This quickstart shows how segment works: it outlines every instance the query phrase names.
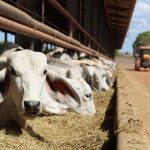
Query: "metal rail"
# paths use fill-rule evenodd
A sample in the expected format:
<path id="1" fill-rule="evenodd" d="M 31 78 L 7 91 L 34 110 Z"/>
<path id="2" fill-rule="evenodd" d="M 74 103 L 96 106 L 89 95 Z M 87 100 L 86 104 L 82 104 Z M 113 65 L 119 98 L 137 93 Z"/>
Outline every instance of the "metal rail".
<path id="1" fill-rule="evenodd" d="M 86 50 L 76 46 L 70 44 L 66 42 L 51 36 L 47 34 L 37 30 L 34 30 L 34 28 L 29 27 L 13 21 L 0 16 L 0 28 L 1 28 L 15 32 L 21 34 L 37 39 L 43 40 L 48 42 L 53 43 L 57 45 L 59 45 L 68 49 L 73 49 L 77 51 L 86 53 L 93 56 L 101 56 L 101 54 L 97 53 L 94 51 L 86 51 Z M 105 55 L 104 57 L 106 58 Z"/>
<path id="2" fill-rule="evenodd" d="M 78 48 L 78 52 L 80 48 L 81 49 L 82 53 L 84 49 L 84 53 L 90 54 L 94 56 L 99 56 L 103 57 L 107 59 L 111 59 L 110 58 L 101 54 L 97 52 L 93 49 L 89 48 L 86 46 L 82 44 L 78 41 L 70 37 L 65 35 L 58 31 L 36 20 L 31 17 L 27 14 L 20 10 L 8 4 L 1 0 L 0 1 L 0 15 L 13 20 L 30 27 L 35 29 L 33 30 L 35 31 L 37 30 L 54 37 L 56 39 L 66 42 L 68 44 L 72 45 L 72 48 L 69 49 L 72 49 L 77 50 L 77 46 Z M 58 41 L 57 45 L 59 45 L 63 47 L 67 48 L 64 44 L 63 46 L 61 42 L 60 45 Z M 8 30 L 12 31 L 11 28 Z M 23 32 L 19 34 L 24 34 Z M 18 33 L 16 28 L 16 32 Z M 5 29 L 4 26 L 3 28 Z M 29 34 L 28 36 L 30 36 Z M 42 38 L 41 40 L 43 40 Z M 73 47 L 74 45 L 74 49 Z M 52 44 L 52 41 L 51 42 Z"/>
<path id="3" fill-rule="evenodd" d="M 71 20 L 76 27 L 83 33 L 92 41 L 94 42 L 92 43 L 95 43 L 99 48 L 105 52 L 107 51 L 92 37 L 79 23 L 65 10 L 56 0 L 46 0 L 55 8 L 62 14 L 70 20 Z"/>

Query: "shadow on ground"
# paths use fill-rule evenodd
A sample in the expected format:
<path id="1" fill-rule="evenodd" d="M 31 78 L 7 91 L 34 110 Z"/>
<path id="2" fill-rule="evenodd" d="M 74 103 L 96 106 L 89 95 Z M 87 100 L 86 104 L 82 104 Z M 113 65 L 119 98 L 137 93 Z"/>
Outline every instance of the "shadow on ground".
<path id="1" fill-rule="evenodd" d="M 115 121 L 116 109 L 115 111 L 116 105 L 116 95 L 117 91 L 116 86 L 116 79 L 113 86 L 113 87 L 115 90 L 113 95 L 110 101 L 107 109 L 105 114 L 105 118 L 101 126 L 99 127 L 102 129 L 104 130 L 102 131 L 107 131 L 108 133 L 108 138 L 109 138 L 103 145 L 102 150 L 116 150 L 116 135 L 114 133 L 114 127 Z"/>
<path id="2" fill-rule="evenodd" d="M 138 72 L 150 72 L 150 70 L 148 69 L 143 69 L 139 71 L 136 71 L 136 70 L 132 68 L 127 68 L 129 69 L 125 68 L 125 70 L 129 71 Z"/>

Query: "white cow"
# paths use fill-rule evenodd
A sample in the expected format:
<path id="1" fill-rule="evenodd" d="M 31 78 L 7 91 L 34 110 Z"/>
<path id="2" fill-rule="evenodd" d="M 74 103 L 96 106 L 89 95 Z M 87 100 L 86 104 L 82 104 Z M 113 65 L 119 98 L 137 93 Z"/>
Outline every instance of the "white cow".
<path id="1" fill-rule="evenodd" d="M 49 73 L 47 75 L 51 84 L 51 86 L 57 90 L 48 94 L 48 88 L 46 86 L 46 78 L 47 62 L 46 57 L 43 53 L 35 52 L 28 50 L 21 50 L 23 51 L 9 53 L 11 54 L 6 57 L 0 58 L 0 64 L 0 70 L 6 67 L 6 71 L 4 80 L 0 84 L 0 90 L 2 97 L 0 105 L 0 123 L 4 124 L 11 120 L 16 121 L 20 127 L 26 127 L 26 119 L 32 119 L 36 117 L 41 111 L 50 113 L 63 114 L 67 112 L 66 109 L 69 107 L 58 103 L 53 97 L 52 93 L 56 96 L 56 91 L 60 90 L 65 88 L 62 94 L 68 90 L 72 96 L 76 99 L 79 99 L 78 95 L 74 91 L 74 89 L 69 90 L 70 88 L 59 79 L 55 77 Z"/>
<path id="2" fill-rule="evenodd" d="M 66 68 L 72 70 L 72 69 L 77 70 L 73 72 L 75 72 L 79 71 L 82 75 L 82 76 L 91 87 L 93 91 L 94 90 L 97 89 L 98 91 L 103 90 L 108 90 L 109 88 L 108 84 L 107 83 L 107 78 L 111 77 L 107 75 L 111 75 L 107 73 L 110 73 L 108 72 L 104 69 L 102 64 L 100 65 L 99 65 L 95 62 L 88 60 L 78 60 L 62 61 L 57 61 L 59 60 L 55 61 L 55 60 L 51 62 L 51 64 L 62 68 Z M 88 66 L 86 65 L 87 63 L 88 65 Z M 81 66 L 83 67 L 80 67 Z"/>
<path id="3" fill-rule="evenodd" d="M 21 50 L 23 51 L 14 52 L 10 53 L 7 57 L 4 57 L 0 58 L 0 64 L 4 64 L 0 66 L 0 70 L 1 70 L 5 67 L 7 68 L 6 71 L 4 80 L 0 83 L 1 88 L 0 91 L 2 95 L 2 101 L 0 104 L 0 121 L 1 123 L 5 123 L 8 121 L 13 120 L 17 122 L 20 127 L 25 127 L 26 123 L 26 119 L 31 118 L 35 118 L 42 109 L 41 100 L 41 95 L 44 85 L 46 77 L 47 62 L 46 57 L 44 54 L 38 52 L 34 52 L 29 50 Z"/>
<path id="4" fill-rule="evenodd" d="M 82 85 L 81 82 L 78 84 L 79 81 L 70 79 L 63 78 L 50 70 L 49 69 L 47 73 L 47 60 L 45 55 L 41 53 L 28 50 L 23 50 L 15 52 L 15 49 L 9 53 L 9 49 L 0 59 L 0 93 L 1 98 L 0 103 L 0 124 L 4 124 L 12 120 L 18 123 L 19 127 L 26 127 L 26 119 L 34 119 L 40 112 L 44 112 L 58 114 L 66 114 L 68 107 L 80 114 L 87 115 L 95 115 L 95 108 L 93 102 L 91 91 L 89 88 Z"/>
<path id="5" fill-rule="evenodd" d="M 62 60 L 66 60 L 70 59 L 70 57 L 66 49 L 65 49 L 61 47 L 59 47 L 55 48 L 55 49 L 51 51 L 46 51 L 45 49 L 44 53 L 49 56 L 50 54 L 52 57 L 53 58 Z"/>
<path id="6" fill-rule="evenodd" d="M 106 80 L 106 75 L 105 71 L 101 68 L 101 69 L 94 66 L 87 66 L 87 69 L 91 77 L 94 82 L 94 86 L 99 92 L 100 90 L 104 91 L 109 89 L 109 85 L 108 87 Z"/>
<path id="7" fill-rule="evenodd" d="M 97 68 L 97 70 L 98 68 L 100 72 L 103 73 L 105 72 L 107 84 L 110 86 L 112 86 L 111 77 L 112 79 L 113 73 L 113 72 L 111 68 L 107 65 L 105 65 L 100 61 L 96 59 L 92 60 L 88 60 L 87 59 L 83 60 L 70 60 L 70 64 L 72 64 L 76 66 L 80 66 L 78 65 L 82 66 L 80 65 L 84 66 L 84 70 L 85 68 L 85 66 L 93 66 Z M 87 70 L 87 74 L 89 74 L 88 68 Z M 69 64 L 69 61 L 65 61 L 63 62 L 68 62 Z M 103 83 L 105 84 L 105 80 Z"/>
<path id="8" fill-rule="evenodd" d="M 63 69 L 55 66 L 49 65 L 48 66 L 49 72 L 53 71 L 52 70 L 61 76 L 60 78 L 64 80 L 74 89 L 77 94 L 79 98 L 79 101 L 76 101 L 76 99 L 71 99 L 70 101 L 66 100 L 63 100 L 63 98 L 61 98 L 60 103 L 64 104 L 68 106 L 76 112 L 85 115 L 90 115 L 90 116 L 95 114 L 96 112 L 94 103 L 93 98 L 92 91 L 90 87 L 82 77 L 82 75 L 77 70 L 71 69 Z M 56 74 L 55 76 L 57 76 Z"/>

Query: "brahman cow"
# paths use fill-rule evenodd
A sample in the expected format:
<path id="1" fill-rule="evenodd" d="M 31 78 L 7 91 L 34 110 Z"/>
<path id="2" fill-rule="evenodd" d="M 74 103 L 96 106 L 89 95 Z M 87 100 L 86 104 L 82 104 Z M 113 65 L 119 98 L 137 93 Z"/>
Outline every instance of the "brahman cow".
<path id="1" fill-rule="evenodd" d="M 89 64 L 84 60 L 85 61 L 75 60 L 71 60 L 69 61 L 65 60 L 61 61 L 57 60 L 52 60 L 54 61 L 49 62 L 50 64 L 58 67 L 67 69 L 72 70 L 74 70 L 75 73 L 74 74 L 77 72 L 81 72 L 80 73 L 87 83 L 91 86 L 92 90 L 93 90 L 97 89 L 98 91 L 103 90 L 108 90 L 109 88 L 109 86 L 107 84 L 107 79 L 108 75 L 106 71 L 101 64 L 101 66 L 96 65 L 98 64 L 97 63 L 91 64 L 93 65 L 88 65 L 88 66 L 85 64 Z"/>
<path id="2" fill-rule="evenodd" d="M 12 120 L 18 123 L 19 127 L 26 127 L 26 119 L 34 119 L 40 112 L 44 112 L 58 114 L 62 114 L 66 113 L 68 108 L 70 108 L 78 113 L 85 115 L 95 115 L 95 108 L 94 104 L 91 90 L 88 86 L 86 87 L 82 81 L 64 78 L 50 70 L 47 65 L 47 60 L 45 55 L 39 52 L 36 52 L 29 50 L 14 51 L 18 49 L 13 49 L 9 50 L 1 55 L 0 60 L 0 93 L 1 97 L 0 104 L 0 124 L 4 124 Z"/>
<path id="3" fill-rule="evenodd" d="M 90 87 L 82 77 L 82 75 L 77 70 L 71 69 L 63 69 L 55 66 L 49 65 L 48 66 L 48 72 L 53 71 L 61 76 L 60 78 L 69 84 L 76 92 L 79 98 L 79 102 L 73 99 L 69 101 L 68 100 L 62 101 L 62 99 L 58 101 L 61 101 L 59 102 L 66 105 L 70 107 L 69 108 L 73 109 L 74 111 L 84 115 L 90 115 L 90 116 L 95 114 L 96 113 L 95 106 L 94 104 L 92 91 Z"/>
<path id="4" fill-rule="evenodd" d="M 5 77 L 3 81 L 1 81 L 0 86 L 0 91 L 2 95 L 2 101 L 0 104 L 0 122 L 3 123 L 8 122 L 6 121 L 12 120 L 16 121 L 20 127 L 24 127 L 26 123 L 26 119 L 29 118 L 33 118 L 38 115 L 38 114 L 42 109 L 41 95 L 42 93 L 45 82 L 46 77 L 47 63 L 46 56 L 43 54 L 38 52 L 34 52 L 29 50 L 21 50 L 23 51 L 12 52 L 6 57 L 4 57 L 4 56 L 0 58 L 0 70 L 6 68 L 5 71 Z"/>
<path id="5" fill-rule="evenodd" d="M 97 68 L 100 72 L 101 74 L 105 72 L 106 77 L 106 81 L 109 86 L 112 86 L 111 77 L 112 79 L 113 73 L 112 68 L 109 66 L 105 64 L 105 65 L 100 61 L 96 59 L 91 60 L 85 59 L 87 60 L 71 60 L 70 59 L 70 64 L 72 64 L 76 66 L 80 66 L 78 65 L 82 66 L 80 65 L 84 66 L 84 70 L 86 66 L 93 66 Z M 106 82 L 102 80 L 102 81 L 105 85 L 104 84 L 104 88 L 105 86 L 106 85 L 107 86 L 105 83 Z M 86 71 L 88 75 L 89 73 L 88 69 L 87 68 Z M 69 61 L 63 61 L 65 62 L 69 62 Z"/>

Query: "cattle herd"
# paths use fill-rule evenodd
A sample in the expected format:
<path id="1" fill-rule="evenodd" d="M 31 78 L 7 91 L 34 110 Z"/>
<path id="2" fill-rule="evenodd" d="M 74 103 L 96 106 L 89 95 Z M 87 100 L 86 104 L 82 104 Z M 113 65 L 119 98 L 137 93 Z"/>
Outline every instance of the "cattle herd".
<path id="1" fill-rule="evenodd" d="M 23 129 L 26 125 L 26 119 L 33 119 L 38 116 L 39 113 L 43 113 L 63 115 L 70 111 L 73 111 L 79 114 L 84 115 L 88 115 L 90 116 L 95 115 L 96 111 L 93 99 L 93 90 L 99 91 L 108 90 L 110 86 L 112 86 L 111 80 L 116 64 L 112 61 L 100 57 L 98 58 L 88 58 L 85 54 L 81 53 L 78 57 L 77 53 L 75 53 L 71 56 L 67 53 L 61 48 L 56 48 L 56 50 L 52 52 L 47 53 L 37 52 L 25 49 L 15 44 L 11 43 L 4 43 L 0 48 L 0 125 L 6 124 L 10 121 L 15 121 Z"/>

